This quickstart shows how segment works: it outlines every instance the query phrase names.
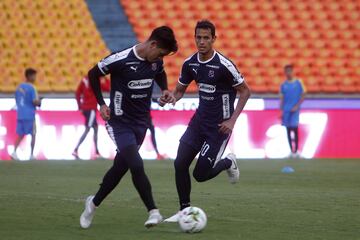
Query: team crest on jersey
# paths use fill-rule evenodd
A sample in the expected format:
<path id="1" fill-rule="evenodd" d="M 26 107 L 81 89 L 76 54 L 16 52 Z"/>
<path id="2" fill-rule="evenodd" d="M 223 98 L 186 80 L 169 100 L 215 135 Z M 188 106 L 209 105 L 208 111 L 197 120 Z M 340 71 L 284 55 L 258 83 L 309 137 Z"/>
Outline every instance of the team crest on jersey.
<path id="1" fill-rule="evenodd" d="M 209 70 L 208 76 L 211 78 L 215 77 L 214 76 L 214 70 Z"/>
<path id="2" fill-rule="evenodd" d="M 152 70 L 155 71 L 156 71 L 157 67 L 157 63 L 152 63 Z"/>

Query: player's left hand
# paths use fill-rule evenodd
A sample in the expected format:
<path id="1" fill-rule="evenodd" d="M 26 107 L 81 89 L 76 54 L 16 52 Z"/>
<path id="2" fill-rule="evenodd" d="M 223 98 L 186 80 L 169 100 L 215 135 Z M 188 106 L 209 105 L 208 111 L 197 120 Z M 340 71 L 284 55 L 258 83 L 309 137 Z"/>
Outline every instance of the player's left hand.
<path id="1" fill-rule="evenodd" d="M 166 103 L 169 103 L 175 105 L 176 101 L 176 99 L 173 94 L 173 93 L 168 90 L 164 90 L 162 93 L 162 95 L 159 99 L 159 105 L 163 107 Z"/>
<path id="2" fill-rule="evenodd" d="M 223 133 L 224 134 L 230 134 L 232 131 L 234 127 L 235 123 L 235 122 L 230 119 L 227 120 L 218 125 L 219 127 L 219 132 Z"/>
<path id="3" fill-rule="evenodd" d="M 110 118 L 110 108 L 105 104 L 103 105 L 101 105 L 100 108 L 100 114 L 102 118 L 104 121 L 108 121 Z"/>

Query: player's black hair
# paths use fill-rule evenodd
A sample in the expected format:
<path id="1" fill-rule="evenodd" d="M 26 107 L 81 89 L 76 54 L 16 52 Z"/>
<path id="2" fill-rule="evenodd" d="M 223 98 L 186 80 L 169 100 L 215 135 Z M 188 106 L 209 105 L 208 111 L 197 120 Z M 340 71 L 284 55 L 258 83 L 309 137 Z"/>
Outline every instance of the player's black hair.
<path id="1" fill-rule="evenodd" d="M 211 30 L 211 34 L 213 38 L 215 35 L 215 25 L 211 22 L 208 20 L 200 20 L 202 21 L 198 21 L 195 28 L 195 36 L 196 34 L 196 30 L 199 29 L 209 29 Z"/>
<path id="2" fill-rule="evenodd" d="M 31 68 L 27 68 L 25 71 L 25 77 L 27 78 L 31 76 L 32 75 L 36 74 L 37 72 L 35 69 Z"/>
<path id="3" fill-rule="evenodd" d="M 162 27 L 155 28 L 152 32 L 148 40 L 152 40 L 156 41 L 158 47 L 161 48 L 168 50 L 173 53 L 177 52 L 178 48 L 177 42 L 173 31 L 170 27 L 166 26 L 160 26 Z"/>
<path id="4" fill-rule="evenodd" d="M 284 66 L 284 70 L 289 69 L 293 69 L 293 65 L 292 64 L 288 64 Z"/>

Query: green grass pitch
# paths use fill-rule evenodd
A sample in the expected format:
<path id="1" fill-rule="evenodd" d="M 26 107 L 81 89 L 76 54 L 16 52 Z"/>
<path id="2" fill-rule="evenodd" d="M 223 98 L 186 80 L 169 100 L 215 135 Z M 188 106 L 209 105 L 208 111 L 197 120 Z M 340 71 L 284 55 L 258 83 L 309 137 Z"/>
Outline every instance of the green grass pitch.
<path id="1" fill-rule="evenodd" d="M 240 183 L 235 185 L 229 184 L 225 173 L 210 181 L 203 183 L 192 182 L 192 204 L 205 210 L 208 217 L 208 225 L 202 233 L 194 234 L 181 233 L 176 224 L 163 224 L 151 229 L 145 229 L 143 225 L 148 215 L 132 184 L 129 172 L 115 190 L 98 209 L 91 228 L 86 230 L 81 229 L 79 225 L 79 217 L 83 209 L 83 202 L 87 195 L 95 193 L 104 174 L 111 165 L 112 161 L 99 160 L 95 161 L 43 161 L 21 162 L 0 161 L 0 239 L 6 240 L 19 239 L 33 240 L 72 239 L 134 239 L 138 240 L 187 239 L 205 240 L 226 239 L 277 239 L 337 239 L 360 239 L 360 161 L 330 160 L 267 160 L 239 161 L 241 172 Z M 167 217 L 176 212 L 178 208 L 172 161 L 145 161 L 145 167 L 152 184 L 155 200 L 163 215 Z M 291 165 L 296 173 L 288 174 L 281 173 L 282 166 Z"/>

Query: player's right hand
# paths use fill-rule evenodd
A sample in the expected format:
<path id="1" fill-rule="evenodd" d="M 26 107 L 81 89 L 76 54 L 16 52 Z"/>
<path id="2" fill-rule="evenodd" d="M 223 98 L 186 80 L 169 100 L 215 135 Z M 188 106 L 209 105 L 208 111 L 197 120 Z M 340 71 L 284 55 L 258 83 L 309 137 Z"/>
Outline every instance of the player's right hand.
<path id="1" fill-rule="evenodd" d="M 167 103 L 174 105 L 175 105 L 176 101 L 176 99 L 173 94 L 173 93 L 167 90 L 164 90 L 161 97 L 158 100 L 160 106 L 162 107 Z"/>
<path id="2" fill-rule="evenodd" d="M 105 104 L 103 105 L 101 105 L 100 108 L 100 114 L 102 118 L 104 121 L 108 121 L 110 118 L 110 108 Z"/>

